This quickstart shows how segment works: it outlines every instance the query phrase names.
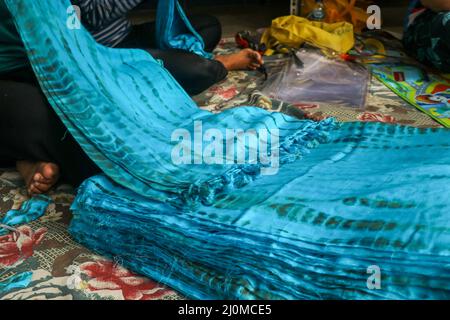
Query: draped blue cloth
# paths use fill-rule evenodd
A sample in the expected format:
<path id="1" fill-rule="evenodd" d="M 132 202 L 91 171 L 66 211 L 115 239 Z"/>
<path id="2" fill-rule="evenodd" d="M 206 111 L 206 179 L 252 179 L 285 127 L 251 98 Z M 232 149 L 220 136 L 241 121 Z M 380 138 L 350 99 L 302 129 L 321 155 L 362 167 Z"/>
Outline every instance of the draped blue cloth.
<path id="1" fill-rule="evenodd" d="M 213 58 L 212 54 L 205 51 L 205 45 L 203 39 L 192 26 L 178 1 L 170 0 L 158 1 L 156 27 L 156 44 L 161 49 L 180 49 L 192 52 L 209 59 Z"/>
<path id="2" fill-rule="evenodd" d="M 192 298 L 354 298 L 371 299 L 394 298 L 450 298 L 450 210 L 448 202 L 450 191 L 450 133 L 445 130 L 422 130 L 398 126 L 352 123 L 339 126 L 331 119 L 320 122 L 302 120 L 252 107 L 235 108 L 216 115 L 199 109 L 167 71 L 145 51 L 106 48 L 97 44 L 85 29 L 70 30 L 66 27 L 65 14 L 69 2 L 65 0 L 6 0 L 25 45 L 34 70 L 50 103 L 76 140 L 105 174 L 85 181 L 73 206 L 72 236 L 80 242 L 103 254 L 116 257 L 133 270 L 167 284 Z M 201 123 L 204 131 L 215 129 L 215 144 L 226 146 L 235 140 L 227 138 L 226 129 L 265 130 L 279 139 L 279 172 L 275 175 L 260 175 L 266 165 L 261 162 L 241 164 L 174 164 L 172 153 L 177 142 L 172 141 L 173 132 L 182 129 L 193 137 L 200 134 L 194 123 Z M 380 267 L 381 288 L 373 287 L 367 270 L 374 266 Z M 167 17 L 178 27 L 168 37 L 176 40 L 178 30 L 186 30 L 185 19 L 171 19 L 178 14 L 174 11 Z M 190 154 L 200 160 L 206 149 L 194 142 Z M 263 152 L 249 145 L 246 154 Z"/>
<path id="3" fill-rule="evenodd" d="M 209 59 L 213 58 L 212 54 L 205 51 L 205 45 L 203 39 L 193 27 L 183 11 L 177 0 L 166 0 L 159 1 L 157 10 L 156 25 L 157 26 L 155 35 L 157 47 L 161 49 L 181 49 L 190 51 Z M 9 12 L 6 7 L 5 0 L 0 0 L 0 37 L 1 41 L 0 50 L 0 74 L 9 72 L 13 70 L 28 67 L 28 62 L 26 53 L 22 45 L 22 41 L 17 32 Z M 66 21 L 72 24 L 73 21 Z"/>

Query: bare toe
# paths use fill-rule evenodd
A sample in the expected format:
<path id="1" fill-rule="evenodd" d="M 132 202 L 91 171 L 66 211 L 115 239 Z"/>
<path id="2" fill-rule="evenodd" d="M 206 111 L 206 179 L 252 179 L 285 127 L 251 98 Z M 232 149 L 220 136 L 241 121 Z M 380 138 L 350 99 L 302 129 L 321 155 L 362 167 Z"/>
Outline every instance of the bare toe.
<path id="1" fill-rule="evenodd" d="M 48 191 L 49 191 L 52 186 L 51 184 L 41 183 L 35 182 L 32 187 L 33 187 L 34 190 L 38 190 L 39 193 L 44 193 Z"/>
<path id="2" fill-rule="evenodd" d="M 31 195 L 35 195 L 42 194 L 42 193 L 43 192 L 38 189 L 33 185 L 31 185 L 28 189 L 28 193 Z"/>
<path id="3" fill-rule="evenodd" d="M 45 178 L 42 174 L 38 172 L 39 173 L 35 173 L 35 175 L 33 177 L 33 181 L 41 183 L 44 183 L 49 182 L 49 179 Z"/>
<path id="4" fill-rule="evenodd" d="M 40 172 L 45 180 L 48 181 L 49 181 L 54 184 L 58 180 L 59 176 L 59 168 L 56 164 L 50 163 L 44 163 L 41 165 L 41 169 Z"/>
<path id="5" fill-rule="evenodd" d="M 35 195 L 45 193 L 47 192 L 55 185 L 59 178 L 59 167 L 55 164 L 51 163 L 40 162 L 36 163 L 30 163 L 27 169 L 30 173 L 29 176 L 30 178 L 26 179 L 27 187 L 28 191 L 30 195 Z"/>

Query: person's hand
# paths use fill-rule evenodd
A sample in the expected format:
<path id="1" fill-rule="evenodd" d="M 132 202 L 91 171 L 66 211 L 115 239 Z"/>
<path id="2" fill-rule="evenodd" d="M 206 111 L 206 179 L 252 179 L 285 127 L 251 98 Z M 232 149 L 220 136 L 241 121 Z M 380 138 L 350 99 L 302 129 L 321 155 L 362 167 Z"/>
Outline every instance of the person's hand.
<path id="1" fill-rule="evenodd" d="M 218 56 L 217 55 L 215 59 L 223 64 L 227 70 L 231 71 L 240 70 L 255 70 L 259 68 L 264 64 L 263 59 L 260 53 L 251 49 L 244 49 L 239 52 L 234 54 Z"/>
<path id="2" fill-rule="evenodd" d="M 259 52 L 251 50 L 251 51 L 248 52 L 249 56 L 252 60 L 252 61 L 249 66 L 249 69 L 254 70 L 255 70 L 259 68 L 264 64 L 262 56 Z"/>

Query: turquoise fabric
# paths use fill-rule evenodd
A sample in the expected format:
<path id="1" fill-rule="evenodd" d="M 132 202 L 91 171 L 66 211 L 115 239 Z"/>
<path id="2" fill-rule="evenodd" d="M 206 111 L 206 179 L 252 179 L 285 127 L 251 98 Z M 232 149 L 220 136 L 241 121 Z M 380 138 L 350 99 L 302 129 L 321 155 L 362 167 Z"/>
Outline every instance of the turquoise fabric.
<path id="1" fill-rule="evenodd" d="M 6 213 L 0 221 L 0 235 L 6 234 L 11 231 L 1 227 L 2 224 L 8 227 L 12 227 L 22 225 L 28 223 L 37 219 L 44 215 L 48 207 L 52 200 L 48 196 L 40 195 L 34 197 L 31 199 L 26 201 L 22 204 L 20 209 L 16 210 L 11 210 Z"/>
<path id="2" fill-rule="evenodd" d="M 31 272 L 24 272 L 13 276 L 9 278 L 4 281 L 0 282 L 0 294 L 5 294 L 15 289 L 20 289 L 27 288 L 31 282 L 33 273 Z"/>
<path id="3" fill-rule="evenodd" d="M 210 299 L 450 299 L 450 214 L 448 196 L 450 192 L 450 147 L 448 130 L 435 130 L 371 123 L 349 123 L 329 131 L 328 142 L 320 144 L 300 160 L 285 164 L 276 176 L 261 176 L 253 182 L 239 188 L 231 188 L 221 194 L 211 205 L 199 204 L 195 207 L 176 208 L 169 204 L 149 200 L 114 184 L 104 176 L 95 177 L 83 183 L 73 207 L 75 214 L 70 230 L 76 239 L 91 248 L 115 258 L 134 270 L 167 284 L 191 298 Z M 380 269 L 380 288 L 376 289 L 373 271 Z"/>
<path id="4" fill-rule="evenodd" d="M 156 28 L 156 42 L 159 49 L 178 49 L 187 50 L 209 59 L 213 59 L 213 54 L 206 52 L 204 43 L 202 38 L 191 25 L 182 8 L 178 1 L 174 0 L 166 0 L 162 1 L 158 1 Z"/>
<path id="5" fill-rule="evenodd" d="M 111 179 L 138 193 L 157 200 L 179 202 L 178 196 L 195 201 L 199 198 L 203 201 L 212 201 L 215 191 L 224 188 L 225 178 L 219 182 L 215 177 L 226 173 L 232 176 L 238 176 L 252 170 L 256 172 L 259 165 L 236 169 L 229 165 L 175 165 L 171 160 L 171 152 L 177 143 L 170 140 L 174 131 L 184 129 L 194 135 L 194 122 L 202 122 L 204 132 L 210 129 L 221 130 L 223 137 L 227 128 L 276 129 L 280 140 L 292 145 L 286 152 L 286 157 L 302 152 L 303 146 L 296 148 L 296 141 L 308 136 L 310 130 L 322 124 L 313 122 L 302 122 L 280 113 L 271 114 L 261 109 L 251 107 L 231 110 L 218 115 L 198 109 L 194 102 L 166 70 L 144 50 L 121 50 L 109 48 L 96 44 L 84 28 L 77 30 L 67 30 L 65 23 L 65 10 L 69 1 L 57 1 L 5 0 L 14 16 L 34 70 L 50 103 L 74 137 L 88 154 Z M 234 179 L 226 183 L 238 183 Z M 225 137 L 223 143 L 228 144 Z"/>
<path id="6" fill-rule="evenodd" d="M 106 175 L 87 180 L 80 189 L 73 207 L 74 213 L 71 229 L 74 238 L 99 252 L 116 258 L 135 271 L 161 281 L 192 298 L 351 298 L 372 299 L 395 298 L 450 298 L 450 226 L 448 196 L 450 192 L 450 133 L 446 130 L 422 130 L 399 126 L 351 123 L 338 126 L 332 118 L 321 122 L 306 121 L 252 107 L 236 108 L 217 114 L 201 111 L 164 68 L 145 51 L 106 48 L 96 44 L 85 30 L 68 30 L 65 25 L 65 11 L 69 3 L 64 0 L 6 0 L 26 47 L 35 72 L 50 103 L 75 138 Z M 279 145 L 257 161 L 240 164 L 223 164 L 230 154 L 208 147 L 232 145 L 236 138 L 228 138 L 226 129 L 265 131 L 267 143 L 279 139 Z M 180 142 L 172 136 L 180 130 L 190 137 L 201 136 L 215 131 L 208 143 L 188 142 L 187 153 L 197 160 L 198 164 L 175 164 L 172 152 Z M 373 270 L 374 265 L 381 269 L 381 289 L 374 288 L 367 270 Z M 276 153 L 280 166 L 276 175 L 261 175 L 274 164 L 263 161 Z M 263 148 L 250 146 L 244 150 L 246 155 L 263 155 Z M 203 162 L 214 159 L 213 165 Z"/>

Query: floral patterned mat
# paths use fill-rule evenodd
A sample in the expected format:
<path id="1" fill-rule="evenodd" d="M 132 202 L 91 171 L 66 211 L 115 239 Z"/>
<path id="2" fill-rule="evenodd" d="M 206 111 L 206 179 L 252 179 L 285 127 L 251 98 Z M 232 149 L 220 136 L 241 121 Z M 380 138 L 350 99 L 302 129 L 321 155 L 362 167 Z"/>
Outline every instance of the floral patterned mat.
<path id="1" fill-rule="evenodd" d="M 60 186 L 50 194 L 53 200 L 45 215 L 36 221 L 20 227 L 16 231 L 4 236 L 0 236 L 0 299 L 50 299 L 129 300 L 183 299 L 181 295 L 160 284 L 132 273 L 121 266 L 119 260 L 111 260 L 97 255 L 72 240 L 67 229 L 71 219 L 70 205 L 74 197 L 74 190 L 67 186 Z M 257 72 L 232 72 L 228 78 L 195 98 L 199 105 L 204 109 L 216 112 L 241 105 L 256 105 L 268 110 L 284 112 L 302 118 L 322 119 L 331 115 L 341 121 L 374 121 L 424 127 L 440 127 L 440 125 L 402 100 L 374 78 L 372 80 L 366 108 L 359 110 L 327 105 L 292 105 L 270 99 L 259 92 L 263 84 L 263 76 Z M 0 169 L 0 217 L 9 210 L 18 208 L 26 198 L 25 189 L 18 173 L 11 169 Z M 31 282 L 26 285 L 4 290 L 1 285 L 13 277 L 28 272 L 32 273 Z M 218 53 L 226 53 L 236 49 L 231 41 L 223 41 L 218 49 Z M 276 58 L 268 61 L 268 67 L 278 63 Z"/>

